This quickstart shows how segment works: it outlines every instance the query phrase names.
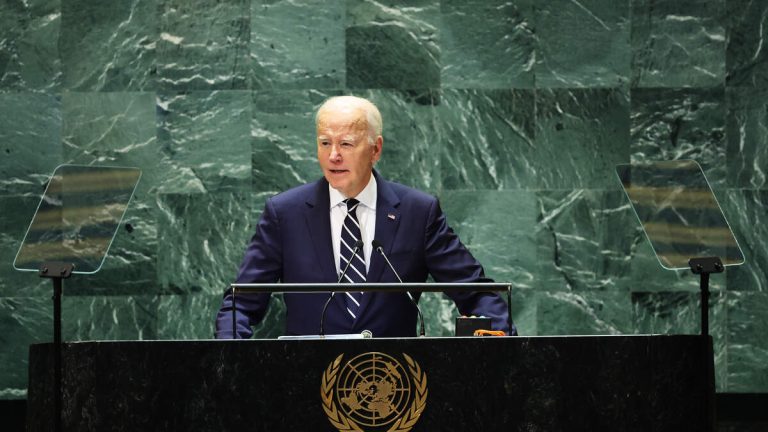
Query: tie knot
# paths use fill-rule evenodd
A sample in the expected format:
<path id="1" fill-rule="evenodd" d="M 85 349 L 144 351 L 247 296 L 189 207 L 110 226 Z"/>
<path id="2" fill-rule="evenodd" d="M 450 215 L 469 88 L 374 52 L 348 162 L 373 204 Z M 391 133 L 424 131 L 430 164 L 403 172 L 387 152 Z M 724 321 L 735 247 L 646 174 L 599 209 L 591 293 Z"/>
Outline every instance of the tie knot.
<path id="1" fill-rule="evenodd" d="M 354 211 L 359 203 L 359 201 L 353 198 L 349 198 L 344 200 L 347 206 L 348 211 L 352 212 L 353 211 Z"/>

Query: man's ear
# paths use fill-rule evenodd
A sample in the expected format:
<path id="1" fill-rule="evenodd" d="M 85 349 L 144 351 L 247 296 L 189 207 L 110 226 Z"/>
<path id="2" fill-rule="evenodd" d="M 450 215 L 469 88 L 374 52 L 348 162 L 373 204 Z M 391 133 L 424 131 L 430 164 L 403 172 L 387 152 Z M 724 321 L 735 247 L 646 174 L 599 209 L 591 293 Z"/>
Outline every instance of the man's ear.
<path id="1" fill-rule="evenodd" d="M 374 154 L 372 159 L 372 163 L 374 164 L 380 159 L 383 147 L 383 137 L 380 135 L 376 137 L 374 144 Z"/>

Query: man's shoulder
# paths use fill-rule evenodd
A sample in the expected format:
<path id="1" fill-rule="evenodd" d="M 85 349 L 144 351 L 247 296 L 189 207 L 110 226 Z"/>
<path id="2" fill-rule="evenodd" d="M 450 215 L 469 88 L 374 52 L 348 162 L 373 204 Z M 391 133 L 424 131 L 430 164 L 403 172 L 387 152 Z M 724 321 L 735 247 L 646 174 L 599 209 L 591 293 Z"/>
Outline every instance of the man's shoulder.
<path id="1" fill-rule="evenodd" d="M 388 188 L 400 201 L 426 204 L 430 204 L 438 200 L 436 197 L 428 193 L 418 189 L 392 181 L 382 179 L 378 181 L 383 181 L 383 186 Z"/>
<path id="2" fill-rule="evenodd" d="M 298 197 L 302 197 L 311 196 L 317 189 L 319 181 L 311 182 L 299 185 L 283 191 L 273 196 L 273 199 L 283 200 L 287 200 Z"/>
<path id="3" fill-rule="evenodd" d="M 312 201 L 317 198 L 318 192 L 323 185 L 323 179 L 321 179 L 316 181 L 296 186 L 281 192 L 268 199 L 274 206 L 288 206 L 302 204 L 308 201 Z"/>

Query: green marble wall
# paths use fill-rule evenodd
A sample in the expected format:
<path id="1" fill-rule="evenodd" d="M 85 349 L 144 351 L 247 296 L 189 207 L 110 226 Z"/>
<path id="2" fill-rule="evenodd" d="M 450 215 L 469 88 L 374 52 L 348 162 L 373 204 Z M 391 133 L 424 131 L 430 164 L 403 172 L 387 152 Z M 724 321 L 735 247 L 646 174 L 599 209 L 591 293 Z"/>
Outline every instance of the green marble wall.
<path id="1" fill-rule="evenodd" d="M 388 177 L 439 195 L 452 224 L 493 278 L 514 283 L 513 315 L 523 335 L 584 334 L 695 333 L 698 328 L 697 278 L 660 269 L 612 173 L 615 163 L 692 157 L 702 164 L 746 254 L 747 264 L 712 278 L 711 325 L 716 347 L 717 389 L 732 392 L 768 392 L 768 85 L 768 43 L 765 33 L 768 0 L 569 1 L 423 0 L 358 1 L 202 0 L 3 0 L 0 7 L 0 400 L 25 397 L 27 344 L 51 340 L 50 286 L 32 274 L 13 271 L 11 263 L 49 173 L 60 163 L 131 165 L 144 170 L 142 181 L 102 272 L 92 277 L 76 277 L 66 282 L 63 312 L 66 339 L 209 339 L 221 292 L 233 276 L 266 196 L 318 177 L 313 140 L 312 112 L 326 96 L 354 92 L 378 103 L 385 118 L 385 148 L 379 170 Z M 430 334 L 450 334 L 454 309 L 440 294 L 423 298 Z M 280 334 L 282 304 L 277 300 L 257 334 L 268 338 Z"/>

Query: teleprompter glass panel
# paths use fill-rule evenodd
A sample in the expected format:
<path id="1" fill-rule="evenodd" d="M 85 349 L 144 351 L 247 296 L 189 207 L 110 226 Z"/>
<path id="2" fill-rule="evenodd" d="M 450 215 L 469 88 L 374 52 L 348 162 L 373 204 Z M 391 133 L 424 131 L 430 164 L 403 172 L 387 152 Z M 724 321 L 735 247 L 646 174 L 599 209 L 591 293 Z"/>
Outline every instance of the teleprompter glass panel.
<path id="1" fill-rule="evenodd" d="M 616 170 L 624 189 L 661 265 L 667 269 L 689 269 L 688 261 L 692 258 L 719 257 L 725 266 L 743 264 L 744 256 L 734 236 L 699 164 L 692 160 L 677 160 L 634 164 L 618 165 Z"/>
<path id="2" fill-rule="evenodd" d="M 90 274 L 99 271 L 141 175 L 138 168 L 94 166 L 60 165 L 54 172 L 48 184 L 14 262 L 14 268 L 23 271 L 37 271 L 43 262 L 62 262 L 75 264 L 74 273 Z"/>

